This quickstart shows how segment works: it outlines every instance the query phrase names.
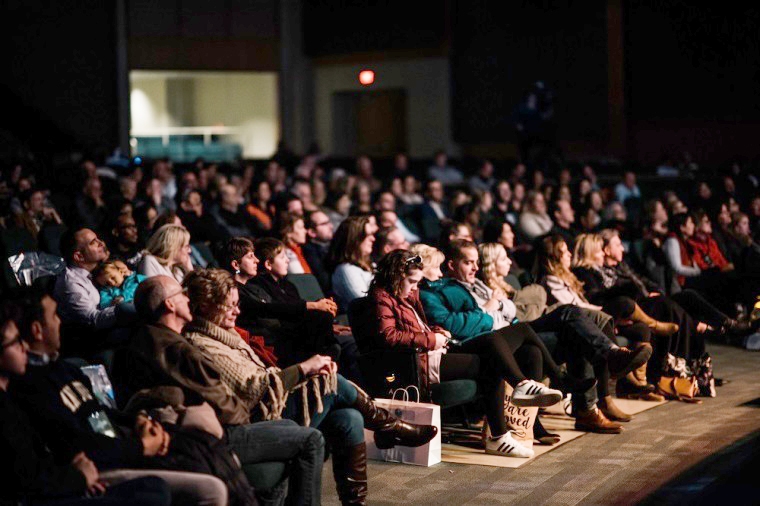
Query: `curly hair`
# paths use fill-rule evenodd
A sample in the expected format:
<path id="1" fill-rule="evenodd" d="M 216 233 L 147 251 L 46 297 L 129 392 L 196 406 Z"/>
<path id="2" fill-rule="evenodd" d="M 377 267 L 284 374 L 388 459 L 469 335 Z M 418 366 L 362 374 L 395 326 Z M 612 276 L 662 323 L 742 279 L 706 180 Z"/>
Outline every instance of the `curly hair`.
<path id="1" fill-rule="evenodd" d="M 370 285 L 369 292 L 371 292 L 375 289 L 383 289 L 395 297 L 399 297 L 401 290 L 401 285 L 405 277 L 417 270 L 422 270 L 423 266 L 421 257 L 409 251 L 403 250 L 394 250 L 385 255 L 379 260 L 376 273 Z"/>
<path id="2" fill-rule="evenodd" d="M 501 252 L 507 253 L 505 247 L 498 243 L 485 243 L 478 246 L 480 268 L 476 275 L 489 287 L 493 289 L 499 288 L 505 291 L 508 296 L 512 297 L 515 292 L 514 288 L 496 273 L 496 262 Z"/>
<path id="3" fill-rule="evenodd" d="M 190 309 L 192 314 L 213 322 L 217 322 L 223 314 L 223 307 L 230 292 L 237 287 L 231 273 L 221 269 L 196 269 L 187 274 L 183 282 L 183 286 L 187 291 Z"/>
<path id="4" fill-rule="evenodd" d="M 594 253 L 599 250 L 602 250 L 604 246 L 604 242 L 602 238 L 599 234 L 580 234 L 576 239 L 573 255 L 572 266 L 575 267 L 581 267 L 592 268 L 596 267 L 593 257 Z"/>

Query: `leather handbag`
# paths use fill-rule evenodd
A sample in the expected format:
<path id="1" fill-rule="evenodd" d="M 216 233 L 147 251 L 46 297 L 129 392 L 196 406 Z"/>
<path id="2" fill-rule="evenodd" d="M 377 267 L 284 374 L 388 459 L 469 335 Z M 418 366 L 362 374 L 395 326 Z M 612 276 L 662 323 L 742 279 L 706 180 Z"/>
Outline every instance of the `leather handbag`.
<path id="1" fill-rule="evenodd" d="M 662 376 L 659 381 L 658 386 L 659 392 L 668 399 L 678 400 L 691 403 L 701 403 L 701 400 L 696 399 L 699 389 L 697 380 L 694 376 L 686 378 L 678 377 Z"/>

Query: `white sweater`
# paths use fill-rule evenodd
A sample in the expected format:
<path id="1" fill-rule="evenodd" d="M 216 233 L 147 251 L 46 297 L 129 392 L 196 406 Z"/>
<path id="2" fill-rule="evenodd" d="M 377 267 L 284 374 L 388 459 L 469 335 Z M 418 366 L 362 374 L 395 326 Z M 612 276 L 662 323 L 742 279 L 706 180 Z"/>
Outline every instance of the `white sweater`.
<path id="1" fill-rule="evenodd" d="M 588 309 L 600 311 L 602 307 L 590 303 L 586 301 L 564 281 L 556 276 L 552 275 L 547 275 L 545 282 L 546 288 L 549 296 L 553 298 L 560 304 L 569 304 Z"/>
<path id="2" fill-rule="evenodd" d="M 347 263 L 343 263 L 338 265 L 332 276 L 332 287 L 341 308 L 347 309 L 350 302 L 355 299 L 363 297 L 367 295 L 371 281 L 375 275 L 355 265 Z"/>

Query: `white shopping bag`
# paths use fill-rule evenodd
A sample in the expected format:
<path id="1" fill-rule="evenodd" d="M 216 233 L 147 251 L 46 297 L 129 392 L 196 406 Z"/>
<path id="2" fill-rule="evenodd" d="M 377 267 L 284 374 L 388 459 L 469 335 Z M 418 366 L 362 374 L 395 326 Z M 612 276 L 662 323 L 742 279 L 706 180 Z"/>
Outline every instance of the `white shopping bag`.
<path id="1" fill-rule="evenodd" d="M 416 424 L 435 425 L 438 429 L 438 433 L 429 443 L 415 448 L 399 446 L 389 449 L 379 449 L 375 446 L 374 437 L 374 432 L 365 429 L 365 437 L 368 459 L 424 466 L 428 467 L 441 462 L 441 429 L 440 406 L 435 404 L 423 403 L 410 401 L 407 389 L 399 389 L 393 392 L 393 399 L 374 399 L 377 406 L 388 410 L 393 415 L 407 422 Z M 419 391 L 417 391 L 417 398 L 419 401 Z M 408 388 L 417 390 L 415 386 Z"/>

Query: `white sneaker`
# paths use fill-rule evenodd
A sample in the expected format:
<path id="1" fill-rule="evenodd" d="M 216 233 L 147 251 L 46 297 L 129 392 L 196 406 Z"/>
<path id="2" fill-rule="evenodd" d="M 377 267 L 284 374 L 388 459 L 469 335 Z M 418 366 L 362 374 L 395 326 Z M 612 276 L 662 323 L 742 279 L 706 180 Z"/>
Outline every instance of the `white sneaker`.
<path id="1" fill-rule="evenodd" d="M 533 450 L 524 446 L 512 437 L 512 431 L 507 431 L 504 435 L 495 438 L 491 437 L 487 438 L 485 442 L 485 450 L 486 454 L 496 455 L 521 458 L 532 458 L 535 454 Z"/>
<path id="2" fill-rule="evenodd" d="M 512 402 L 515 406 L 526 407 L 545 407 L 553 405 L 562 400 L 563 394 L 558 390 L 550 389 L 541 383 L 531 380 L 525 380 L 513 389 Z"/>

